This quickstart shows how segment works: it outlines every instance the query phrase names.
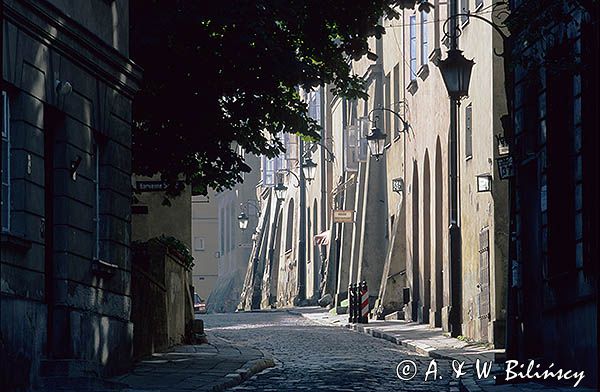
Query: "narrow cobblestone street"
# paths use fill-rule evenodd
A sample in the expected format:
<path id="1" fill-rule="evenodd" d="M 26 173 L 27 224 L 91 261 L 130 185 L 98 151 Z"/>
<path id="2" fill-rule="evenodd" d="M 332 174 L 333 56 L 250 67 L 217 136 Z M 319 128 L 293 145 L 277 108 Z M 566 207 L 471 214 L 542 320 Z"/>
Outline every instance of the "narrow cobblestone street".
<path id="1" fill-rule="evenodd" d="M 232 390 L 290 391 L 297 390 L 363 391 L 450 391 L 451 366 L 447 361 L 437 359 L 438 375 L 442 379 L 424 381 L 425 374 L 432 359 L 409 352 L 392 343 L 340 328 L 322 325 L 285 311 L 231 313 L 204 315 L 206 329 L 216 336 L 236 342 L 257 347 L 272 354 L 276 360 L 276 367 L 263 371 Z M 413 361 L 419 370 L 411 381 L 401 381 L 396 374 L 396 367 L 403 361 Z"/>

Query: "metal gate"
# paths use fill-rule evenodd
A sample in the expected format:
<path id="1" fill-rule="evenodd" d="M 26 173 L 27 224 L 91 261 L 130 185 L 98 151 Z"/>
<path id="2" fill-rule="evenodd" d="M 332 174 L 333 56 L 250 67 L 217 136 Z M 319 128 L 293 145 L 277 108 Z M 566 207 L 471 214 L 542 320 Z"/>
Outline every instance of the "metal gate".
<path id="1" fill-rule="evenodd" d="M 490 318 L 490 272 L 489 263 L 490 259 L 489 254 L 489 228 L 483 228 L 479 235 L 479 258 L 480 262 L 479 291 L 479 312 L 481 340 L 488 342 L 488 325 Z"/>

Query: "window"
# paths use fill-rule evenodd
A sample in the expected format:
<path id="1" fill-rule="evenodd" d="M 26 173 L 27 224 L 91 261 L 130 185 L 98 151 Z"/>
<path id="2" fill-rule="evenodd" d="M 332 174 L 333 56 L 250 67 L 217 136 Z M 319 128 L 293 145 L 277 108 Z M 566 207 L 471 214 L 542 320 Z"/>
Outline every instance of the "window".
<path id="1" fill-rule="evenodd" d="M 384 107 L 392 109 L 391 94 L 391 77 L 389 72 L 385 77 L 384 94 Z M 383 129 L 386 134 L 390 128 L 391 130 L 391 112 L 387 111 L 384 111 L 384 122 Z"/>
<path id="2" fill-rule="evenodd" d="M 549 277 L 556 277 L 576 267 L 576 237 L 575 224 L 576 220 L 575 197 L 576 183 L 575 179 L 574 128 L 574 75 L 572 69 L 558 65 L 572 63 L 574 57 L 572 41 L 566 41 L 549 50 L 547 57 L 549 65 L 546 69 L 546 115 L 547 209 L 547 264 Z"/>
<path id="3" fill-rule="evenodd" d="M 317 123 L 321 124 L 321 91 L 319 87 L 318 89 L 309 93 L 308 96 L 309 116 L 313 119 L 317 121 Z"/>
<path id="4" fill-rule="evenodd" d="M 93 258 L 97 260 L 100 259 L 100 160 L 99 156 L 100 154 L 100 150 L 99 143 L 96 141 L 94 144 L 94 149 L 92 159 L 93 163 L 94 177 L 93 181 L 94 183 L 95 202 L 94 209 L 94 215 L 93 219 L 94 223 L 94 256 Z"/>
<path id="5" fill-rule="evenodd" d="M 205 249 L 205 239 L 202 237 L 194 237 L 193 245 L 195 251 L 204 251 Z"/>
<path id="6" fill-rule="evenodd" d="M 421 10 L 421 64 L 424 65 L 428 64 L 428 56 L 429 52 L 428 45 L 428 30 L 427 25 L 428 21 L 427 16 L 427 12 Z"/>
<path id="7" fill-rule="evenodd" d="M 472 103 L 465 107 L 465 158 L 467 159 L 472 158 L 472 153 L 473 155 L 472 148 Z"/>
<path id="8" fill-rule="evenodd" d="M 393 110 L 400 114 L 400 104 L 401 106 L 400 99 L 401 101 L 399 87 L 401 83 L 400 74 L 400 69 L 399 64 L 396 64 L 393 70 L 393 79 L 394 77 L 393 86 Z M 394 137 L 398 137 L 403 127 L 401 122 L 396 115 L 394 118 Z"/>
<path id="9" fill-rule="evenodd" d="M 228 246 L 229 251 L 232 251 L 235 247 L 235 236 L 236 226 L 238 225 L 237 218 L 235 211 L 234 204 L 232 203 L 229 208 L 229 236 L 228 240 L 229 242 L 229 248 Z"/>
<path id="10" fill-rule="evenodd" d="M 280 157 L 271 158 L 263 157 L 262 170 L 262 176 L 263 186 L 272 186 L 276 185 L 276 175 L 277 171 L 285 167 L 285 161 L 283 157 L 279 156 Z"/>
<path id="11" fill-rule="evenodd" d="M 294 160 L 298 160 L 298 136 L 288 133 L 283 133 L 283 143 L 286 150 L 285 153 L 285 160 L 290 161 Z"/>
<path id="12" fill-rule="evenodd" d="M 225 252 L 225 208 L 221 208 L 220 211 L 220 222 L 219 220 L 220 226 L 220 255 L 223 256 Z"/>
<path id="13" fill-rule="evenodd" d="M 469 0 L 460 0 L 460 14 L 468 14 L 469 12 Z M 460 23 L 462 24 L 466 24 L 469 20 L 468 16 L 461 16 L 460 19 Z"/>
<path id="14" fill-rule="evenodd" d="M 362 101 L 365 109 L 364 117 L 357 118 L 358 125 L 357 126 L 357 135 L 358 139 L 357 154 L 357 158 L 359 162 L 365 162 L 369 159 L 368 150 L 368 144 L 366 138 L 370 131 L 371 125 L 370 121 L 364 120 L 369 118 L 366 115 L 367 105 L 367 101 Z M 358 102 L 354 101 L 352 109 L 357 117 L 358 115 Z"/>
<path id="15" fill-rule="evenodd" d="M 417 41 L 416 32 L 416 16 L 410 16 L 410 48 L 410 80 L 416 80 L 417 75 L 416 74 L 417 71 L 416 68 L 417 63 L 416 62 Z"/>
<path id="16" fill-rule="evenodd" d="M 1 171 L 2 175 L 1 211 L 2 231 L 10 231 L 10 197 L 11 199 L 10 188 L 10 117 L 8 95 L 3 90 L 2 95 L 2 162 Z"/>
<path id="17" fill-rule="evenodd" d="M 346 128 L 346 135 L 345 139 L 346 155 L 345 169 L 348 171 L 357 171 L 359 159 L 358 155 L 359 149 L 358 145 L 359 137 L 358 126 L 354 125 L 348 125 Z"/>

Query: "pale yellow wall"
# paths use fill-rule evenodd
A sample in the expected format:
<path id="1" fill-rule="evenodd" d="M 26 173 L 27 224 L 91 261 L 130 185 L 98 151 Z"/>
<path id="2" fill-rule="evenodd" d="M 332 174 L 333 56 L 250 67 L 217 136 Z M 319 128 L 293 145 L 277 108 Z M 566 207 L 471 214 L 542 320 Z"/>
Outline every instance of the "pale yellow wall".
<path id="1" fill-rule="evenodd" d="M 218 234 L 218 221 L 216 197 L 215 192 L 211 190 L 207 196 L 192 196 L 192 214 L 191 218 L 192 226 L 192 251 L 194 258 L 194 265 L 192 273 L 192 280 L 195 290 L 203 299 L 207 299 L 215 284 L 218 276 L 218 264 L 219 260 L 216 253 L 219 249 Z M 198 249 L 200 246 L 198 239 L 203 239 L 203 249 Z"/>

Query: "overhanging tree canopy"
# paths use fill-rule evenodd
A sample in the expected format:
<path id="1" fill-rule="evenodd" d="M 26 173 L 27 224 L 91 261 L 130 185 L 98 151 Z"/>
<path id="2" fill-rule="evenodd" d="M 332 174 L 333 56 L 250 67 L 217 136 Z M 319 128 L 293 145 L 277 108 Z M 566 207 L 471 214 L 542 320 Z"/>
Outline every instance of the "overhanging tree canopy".
<path id="1" fill-rule="evenodd" d="M 391 1 L 279 0 L 248 1 L 240 0 L 203 1 L 199 0 L 134 0 L 130 3 L 132 32 L 131 37 L 132 58 L 145 69 L 141 90 L 134 100 L 134 124 L 133 147 L 134 172 L 143 175 L 159 174 L 170 184 L 169 193 L 175 194 L 177 179 L 183 178 L 193 184 L 195 193 L 206 194 L 208 187 L 218 190 L 233 186 L 249 168 L 238 151 L 239 146 L 247 153 L 275 156 L 284 149 L 279 141 L 270 137 L 282 131 L 297 133 L 306 137 L 318 138 L 318 124 L 308 116 L 307 109 L 296 90 L 298 86 L 308 89 L 327 84 L 335 86 L 335 93 L 349 98 L 366 97 L 363 81 L 351 73 L 350 59 L 358 59 L 368 53 L 368 37 L 380 37 L 385 31 L 379 23 L 382 16 L 397 17 L 394 7 L 414 7 L 414 0 Z"/>

